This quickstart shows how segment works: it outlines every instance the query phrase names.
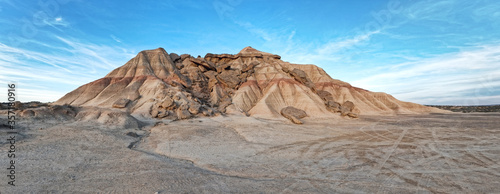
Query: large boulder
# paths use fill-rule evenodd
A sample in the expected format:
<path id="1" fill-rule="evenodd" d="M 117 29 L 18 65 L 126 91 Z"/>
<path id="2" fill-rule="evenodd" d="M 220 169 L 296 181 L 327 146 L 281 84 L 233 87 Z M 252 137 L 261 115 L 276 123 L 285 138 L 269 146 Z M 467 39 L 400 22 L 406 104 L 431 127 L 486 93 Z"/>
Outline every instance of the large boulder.
<path id="1" fill-rule="evenodd" d="M 303 122 L 299 119 L 306 117 L 307 115 L 307 114 L 304 110 L 298 109 L 294 107 L 290 106 L 284 108 L 280 111 L 281 115 L 290 120 L 294 123 L 297 124 L 303 124 Z"/>
<path id="2" fill-rule="evenodd" d="M 161 110 L 159 107 L 155 106 L 154 105 L 151 109 L 150 113 L 153 118 L 157 118 Z"/>
<path id="3" fill-rule="evenodd" d="M 131 100 L 127 99 L 121 98 L 123 99 L 120 99 L 114 102 L 112 106 L 114 108 L 125 108 L 127 106 L 130 101 Z"/>
<path id="4" fill-rule="evenodd" d="M 352 118 L 356 118 L 358 117 L 357 114 L 353 113 L 352 111 L 353 111 L 355 107 L 354 103 L 350 101 L 345 101 L 340 108 L 341 115 L 344 116 L 348 116 Z"/>
<path id="5" fill-rule="evenodd" d="M 166 97 L 163 101 L 160 106 L 167 110 L 172 110 L 176 108 L 176 105 L 172 98 L 168 97 Z"/>
<path id="6" fill-rule="evenodd" d="M 331 93 L 327 91 L 321 90 L 317 92 L 318 96 L 324 100 L 326 102 L 330 101 L 334 101 L 334 99 Z"/>
<path id="7" fill-rule="evenodd" d="M 190 102 L 189 105 L 188 111 L 192 114 L 198 114 L 201 106 L 199 103 L 194 102 Z"/>
<path id="8" fill-rule="evenodd" d="M 189 106 L 186 104 L 182 104 L 177 110 L 176 115 L 177 113 L 177 118 L 180 119 L 187 119 L 191 117 L 191 113 L 188 110 Z"/>
<path id="9" fill-rule="evenodd" d="M 327 110 L 328 110 L 335 113 L 340 112 L 341 112 L 341 105 L 338 103 L 330 100 L 326 102 L 325 103 Z"/>
<path id="10" fill-rule="evenodd" d="M 235 88 L 240 82 L 240 80 L 238 76 L 239 75 L 237 71 L 233 70 L 224 70 L 226 71 L 222 71 L 217 77 L 226 87 L 231 88 Z"/>
<path id="11" fill-rule="evenodd" d="M 308 78 L 306 73 L 305 72 L 301 70 L 296 68 L 289 72 L 292 77 L 299 82 L 314 90 L 314 86 L 315 86 L 313 82 Z"/>
<path id="12" fill-rule="evenodd" d="M 169 55 L 172 60 L 174 63 L 180 60 L 181 58 L 178 54 L 174 53 L 170 53 Z"/>

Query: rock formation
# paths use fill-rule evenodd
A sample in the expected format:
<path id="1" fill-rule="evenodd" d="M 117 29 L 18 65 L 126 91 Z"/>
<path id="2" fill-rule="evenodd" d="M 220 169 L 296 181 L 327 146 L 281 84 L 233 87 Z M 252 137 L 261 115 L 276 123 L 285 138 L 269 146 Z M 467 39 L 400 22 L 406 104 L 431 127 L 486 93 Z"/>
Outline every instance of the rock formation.
<path id="1" fill-rule="evenodd" d="M 294 123 L 297 124 L 302 124 L 304 123 L 300 120 L 298 119 L 301 119 L 307 116 L 307 113 L 304 111 L 290 106 L 284 108 L 280 111 L 281 115 L 290 120 Z"/>
<path id="2" fill-rule="evenodd" d="M 410 113 L 439 112 L 437 109 L 407 102 L 402 102 L 387 94 L 371 92 L 332 78 L 322 69 L 314 65 L 300 65 L 282 61 L 280 56 L 259 51 L 247 46 L 236 55 L 226 54 L 207 54 L 203 57 L 195 58 L 187 54 L 179 55 L 172 53 L 167 53 L 163 48 L 141 51 L 138 55 L 122 66 L 114 70 L 103 78 L 84 85 L 69 93 L 54 103 L 58 105 L 91 106 L 122 109 L 130 113 L 157 118 L 178 119 L 185 119 L 198 115 L 210 116 L 227 113 L 243 113 L 248 116 L 271 118 L 281 117 L 284 109 L 289 106 L 305 111 L 309 117 L 317 118 L 322 117 L 356 117 L 360 114 L 387 114 Z"/>

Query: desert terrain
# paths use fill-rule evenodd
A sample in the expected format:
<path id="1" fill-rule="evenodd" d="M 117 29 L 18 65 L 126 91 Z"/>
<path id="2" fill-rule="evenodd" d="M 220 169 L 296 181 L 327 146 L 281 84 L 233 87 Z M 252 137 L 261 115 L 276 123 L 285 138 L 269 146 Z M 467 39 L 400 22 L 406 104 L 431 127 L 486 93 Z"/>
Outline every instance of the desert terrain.
<path id="1" fill-rule="evenodd" d="M 163 48 L 141 51 L 127 63 L 101 78 L 79 87 L 52 103 L 23 103 L 1 104 L 0 116 L 0 152 L 8 155 L 14 142 L 9 140 L 8 110 L 15 112 L 15 128 L 17 132 L 15 144 L 15 186 L 8 185 L 10 176 L 2 176 L 1 193 L 326 193 L 496 193 L 500 179 L 500 128 L 500 113 L 458 113 L 399 100 L 386 93 L 369 91 L 332 78 L 320 67 L 286 62 L 278 55 L 259 51 L 251 47 L 246 47 L 237 54 L 208 54 L 196 57 L 186 54 L 167 53 Z M 9 166 L 10 157 L 1 157 L 0 163 Z"/>
<path id="2" fill-rule="evenodd" d="M 139 120 L 139 127 L 123 128 L 100 122 L 70 120 L 62 122 L 57 118 L 33 119 L 20 119 L 18 125 L 20 132 L 17 144 L 18 176 L 15 187 L 2 185 L 2 193 L 156 193 L 354 193 L 497 193 L 500 182 L 500 166 L 499 113 L 451 113 L 442 114 L 383 116 L 362 116 L 357 119 L 330 120 L 306 118 L 304 125 L 295 125 L 286 120 L 269 120 L 237 115 L 193 118 L 188 120 L 170 121 L 149 119 Z M 5 154 L 9 144 L 2 139 L 0 148 Z M 7 164 L 6 157 L 0 157 L 0 163 Z M 7 129 L 1 128 L 3 138 Z M 3 115 L 0 120 L 5 124 L 6 119 Z"/>

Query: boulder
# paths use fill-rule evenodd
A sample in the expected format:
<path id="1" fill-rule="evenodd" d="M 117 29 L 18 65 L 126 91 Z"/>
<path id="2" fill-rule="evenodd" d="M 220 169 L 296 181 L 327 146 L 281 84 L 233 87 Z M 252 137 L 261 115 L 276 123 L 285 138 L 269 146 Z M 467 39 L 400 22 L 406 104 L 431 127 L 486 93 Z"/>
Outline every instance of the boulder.
<path id="1" fill-rule="evenodd" d="M 203 105 L 201 106 L 202 114 L 205 116 L 213 116 L 214 114 L 214 110 L 211 108 L 205 105 Z"/>
<path id="2" fill-rule="evenodd" d="M 182 58 L 179 60 L 183 61 L 188 58 L 191 58 L 191 55 L 187 54 L 183 54 L 179 57 Z"/>
<path id="3" fill-rule="evenodd" d="M 170 53 L 169 55 L 172 60 L 174 63 L 180 60 L 181 58 L 178 54 L 174 53 Z"/>
<path id="4" fill-rule="evenodd" d="M 226 97 L 222 99 L 221 100 L 219 104 L 218 111 L 221 112 L 225 113 L 226 112 L 226 108 L 230 105 L 232 104 L 232 100 L 228 97 Z"/>
<path id="5" fill-rule="evenodd" d="M 327 110 L 328 110 L 335 113 L 340 112 L 341 112 L 340 107 L 342 106 L 338 103 L 330 100 L 326 102 L 325 103 Z"/>
<path id="6" fill-rule="evenodd" d="M 318 96 L 324 100 L 326 102 L 330 101 L 334 101 L 332 94 L 330 92 L 322 90 L 321 90 L 317 92 Z"/>
<path id="7" fill-rule="evenodd" d="M 299 119 L 306 117 L 307 115 L 307 113 L 303 110 L 295 108 L 291 106 L 289 106 L 284 108 L 280 111 L 281 115 L 290 120 L 294 123 L 297 124 L 303 124 L 303 122 Z"/>
<path id="8" fill-rule="evenodd" d="M 282 69 L 285 73 L 290 73 L 290 71 L 287 67 L 283 66 Z"/>
<path id="9" fill-rule="evenodd" d="M 303 84 L 312 89 L 314 89 L 314 83 L 308 78 L 306 73 L 305 72 L 301 70 L 296 68 L 289 72 L 292 77 L 299 82 Z"/>
<path id="10" fill-rule="evenodd" d="M 346 115 L 352 118 L 358 118 L 358 115 L 354 113 L 351 112 Z"/>
<path id="11" fill-rule="evenodd" d="M 199 106 L 201 105 L 195 102 L 191 102 L 189 105 L 188 111 L 192 114 L 198 114 L 201 106 Z"/>
<path id="12" fill-rule="evenodd" d="M 153 118 L 157 118 L 159 113 L 160 113 L 160 111 L 159 107 L 155 106 L 153 106 L 150 113 Z"/>
<path id="13" fill-rule="evenodd" d="M 123 99 L 120 99 L 114 102 L 112 106 L 114 108 L 125 108 L 127 106 L 130 101 L 131 100 L 127 99 L 121 98 Z"/>
<path id="14" fill-rule="evenodd" d="M 171 110 L 175 109 L 176 104 L 175 103 L 172 98 L 168 97 L 166 97 L 163 101 L 160 106 L 167 110 Z"/>
<path id="15" fill-rule="evenodd" d="M 225 70 L 216 77 L 227 87 L 230 88 L 235 88 L 240 82 L 237 71 L 233 70 Z"/>
<path id="16" fill-rule="evenodd" d="M 355 107 L 353 102 L 349 101 L 345 101 L 347 102 L 344 102 L 340 108 L 340 111 L 342 116 L 346 116 L 350 113 L 351 113 L 354 108 Z"/>
<path id="17" fill-rule="evenodd" d="M 168 116 L 169 115 L 169 111 L 165 110 L 161 110 L 161 112 L 160 110 L 157 116 L 157 118 L 164 118 Z"/>
<path id="18" fill-rule="evenodd" d="M 178 120 L 179 119 L 187 119 L 191 117 L 191 113 L 188 110 L 189 106 L 186 104 L 182 104 L 177 110 L 176 112 Z"/>

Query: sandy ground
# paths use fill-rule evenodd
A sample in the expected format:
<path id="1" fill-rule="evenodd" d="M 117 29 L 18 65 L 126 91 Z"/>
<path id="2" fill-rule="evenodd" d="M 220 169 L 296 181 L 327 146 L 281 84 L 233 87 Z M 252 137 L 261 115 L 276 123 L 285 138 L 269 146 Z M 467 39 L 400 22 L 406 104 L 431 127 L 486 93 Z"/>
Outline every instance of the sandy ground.
<path id="1" fill-rule="evenodd" d="M 294 125 L 285 120 L 267 120 L 241 116 L 224 116 L 158 123 L 151 122 L 139 129 L 115 129 L 93 123 L 71 122 L 64 123 L 48 120 L 20 120 L 18 125 L 21 130 L 22 139 L 18 139 L 17 145 L 16 187 L 8 186 L 6 174 L 7 158 L 6 129 L 0 129 L 0 161 L 1 169 L 0 188 L 1 193 L 150 193 L 357 193 L 490 193 L 499 192 L 500 176 L 500 113 L 474 113 L 470 114 L 442 114 L 386 116 L 366 116 L 356 119 L 320 120 L 304 119 L 305 125 Z M 128 132 L 137 133 L 140 137 L 128 136 Z M 4 115 L 0 121 L 6 124 Z"/>

